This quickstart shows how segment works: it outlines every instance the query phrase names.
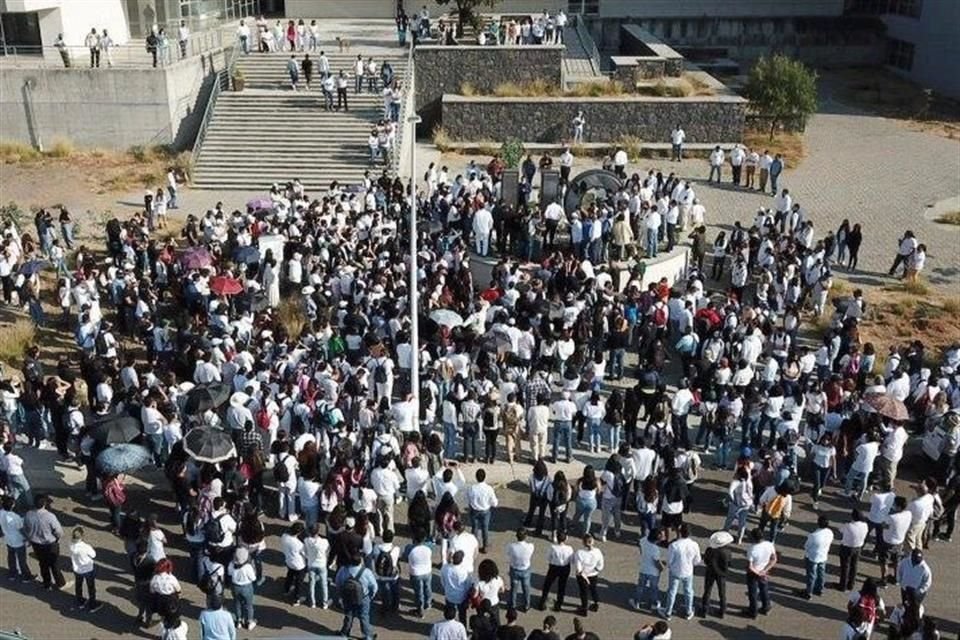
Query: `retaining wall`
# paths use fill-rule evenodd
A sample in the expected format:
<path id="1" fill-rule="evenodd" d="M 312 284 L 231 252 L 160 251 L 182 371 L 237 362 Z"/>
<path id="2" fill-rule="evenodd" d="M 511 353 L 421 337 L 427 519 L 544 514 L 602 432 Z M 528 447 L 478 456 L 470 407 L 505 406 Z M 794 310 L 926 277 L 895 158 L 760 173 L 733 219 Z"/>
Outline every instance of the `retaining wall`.
<path id="1" fill-rule="evenodd" d="M 543 80 L 556 87 L 562 86 L 562 65 L 564 46 L 446 46 L 422 45 L 414 48 L 414 63 L 416 67 L 416 86 L 415 109 L 423 120 L 423 128 L 428 132 L 442 120 L 441 104 L 444 94 L 459 93 L 462 84 L 467 81 L 482 93 L 490 93 L 499 85 L 507 82 L 526 83 L 536 79 Z"/>
<path id="2" fill-rule="evenodd" d="M 0 73 L 0 139 L 35 144 L 39 140 L 48 146 L 55 137 L 69 138 L 77 146 L 123 149 L 140 144 L 171 144 L 180 149 L 189 147 L 195 137 L 216 72 L 224 67 L 224 55 L 222 51 L 191 58 L 160 69 L 114 69 L 10 68 Z"/>
<path id="3" fill-rule="evenodd" d="M 587 121 L 585 142 L 614 142 L 623 136 L 636 136 L 647 142 L 668 142 L 670 133 L 678 123 L 683 126 L 689 143 L 735 143 L 742 139 L 747 101 L 737 96 L 724 96 L 688 98 L 623 97 L 574 98 L 504 98 L 443 95 L 443 126 L 452 139 L 469 141 L 486 140 L 501 141 L 512 138 L 531 143 L 553 143 L 571 139 L 571 122 L 581 108 Z"/>

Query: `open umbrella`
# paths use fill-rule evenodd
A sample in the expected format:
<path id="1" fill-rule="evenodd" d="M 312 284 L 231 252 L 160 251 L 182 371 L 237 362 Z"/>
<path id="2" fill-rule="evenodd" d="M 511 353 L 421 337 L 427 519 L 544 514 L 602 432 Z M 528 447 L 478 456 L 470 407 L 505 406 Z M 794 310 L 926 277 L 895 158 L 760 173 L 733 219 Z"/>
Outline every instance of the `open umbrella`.
<path id="1" fill-rule="evenodd" d="M 255 210 L 264 209 L 272 209 L 274 205 L 272 199 L 265 196 L 260 196 L 252 199 L 246 203 L 247 208 Z"/>
<path id="2" fill-rule="evenodd" d="M 439 309 L 431 312 L 430 317 L 437 324 L 451 328 L 457 327 L 462 325 L 464 321 L 460 315 L 449 309 Z"/>
<path id="3" fill-rule="evenodd" d="M 216 463 L 221 462 L 236 456 L 236 449 L 230 436 L 224 430 L 205 427 L 191 429 L 184 437 L 184 449 L 191 457 L 200 462 Z"/>
<path id="4" fill-rule="evenodd" d="M 874 394 L 864 398 L 863 403 L 875 412 L 891 420 L 903 422 L 909 420 L 910 416 L 908 410 L 903 402 L 885 394 Z"/>
<path id="5" fill-rule="evenodd" d="M 220 382 L 196 386 L 187 393 L 185 407 L 187 414 L 195 414 L 219 407 L 227 401 L 231 394 L 231 386 Z"/>
<path id="6" fill-rule="evenodd" d="M 183 252 L 179 258 L 182 266 L 187 269 L 201 269 L 209 266 L 212 262 L 212 258 L 208 250 L 204 247 L 193 247 Z"/>
<path id="7" fill-rule="evenodd" d="M 117 444 L 128 443 L 140 435 L 141 431 L 141 425 L 138 420 L 130 416 L 121 416 L 117 415 L 106 418 L 97 422 L 92 425 L 92 435 L 94 439 L 102 443 L 109 444 Z"/>
<path id="8" fill-rule="evenodd" d="M 252 264 L 258 262 L 260 259 L 260 253 L 258 248 L 249 244 L 248 246 L 240 247 L 235 250 L 233 256 L 235 262 L 242 264 Z"/>
<path id="9" fill-rule="evenodd" d="M 50 266 L 50 262 L 43 260 L 31 260 L 22 264 L 19 270 L 19 273 L 25 276 L 29 277 L 42 270 Z"/>
<path id="10" fill-rule="evenodd" d="M 224 295 L 229 296 L 238 294 L 243 292 L 243 285 L 239 280 L 221 275 L 213 278 L 210 282 L 210 290 L 217 295 Z"/>
<path id="11" fill-rule="evenodd" d="M 140 445 L 123 443 L 108 447 L 97 456 L 96 467 L 100 473 L 111 475 L 132 472 L 153 463 L 153 457 L 148 449 Z"/>

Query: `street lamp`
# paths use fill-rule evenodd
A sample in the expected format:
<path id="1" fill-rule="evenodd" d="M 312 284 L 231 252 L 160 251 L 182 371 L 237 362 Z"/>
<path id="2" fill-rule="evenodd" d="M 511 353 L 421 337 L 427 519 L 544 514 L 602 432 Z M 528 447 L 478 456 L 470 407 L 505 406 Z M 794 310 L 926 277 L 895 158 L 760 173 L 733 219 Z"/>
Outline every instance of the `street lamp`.
<path id="1" fill-rule="evenodd" d="M 411 367 L 410 377 L 411 383 L 412 408 L 415 419 L 419 424 L 420 406 L 419 392 L 420 388 L 419 375 L 419 367 L 420 363 L 419 354 L 420 343 L 419 338 L 419 311 L 417 237 L 416 148 L 416 127 L 423 120 L 415 114 L 405 118 L 410 128 L 410 167 L 411 203 L 409 215 L 409 236 L 410 270 L 409 279 L 410 323 Z"/>

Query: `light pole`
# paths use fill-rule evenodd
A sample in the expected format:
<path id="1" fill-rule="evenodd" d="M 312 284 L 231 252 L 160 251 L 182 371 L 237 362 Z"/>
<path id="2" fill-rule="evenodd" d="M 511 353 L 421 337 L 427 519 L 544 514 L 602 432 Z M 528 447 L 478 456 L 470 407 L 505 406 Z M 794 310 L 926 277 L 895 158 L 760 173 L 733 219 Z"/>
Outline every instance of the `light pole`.
<path id="1" fill-rule="evenodd" d="M 411 384 L 412 408 L 415 421 L 419 424 L 420 406 L 419 391 L 420 387 L 419 374 L 419 313 L 417 229 L 416 146 L 416 127 L 421 121 L 420 117 L 416 114 L 409 116 L 406 120 L 410 128 L 410 167 L 411 203 L 408 222 L 409 230 L 410 271 L 409 278 L 410 323 L 411 367 L 410 376 Z"/>

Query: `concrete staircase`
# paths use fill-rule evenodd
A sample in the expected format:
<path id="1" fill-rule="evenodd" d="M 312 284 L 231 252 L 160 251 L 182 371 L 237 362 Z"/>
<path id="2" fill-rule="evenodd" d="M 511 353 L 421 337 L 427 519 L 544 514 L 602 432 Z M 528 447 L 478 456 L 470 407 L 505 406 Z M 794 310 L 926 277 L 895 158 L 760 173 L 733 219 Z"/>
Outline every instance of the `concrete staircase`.
<path id="1" fill-rule="evenodd" d="M 237 67 L 244 75 L 246 86 L 243 92 L 222 91 L 215 105 L 209 126 L 196 161 L 193 182 L 195 188 L 225 190 L 266 190 L 275 182 L 283 183 L 297 177 L 309 190 L 325 189 L 334 180 L 349 184 L 359 182 L 365 169 L 371 168 L 367 140 L 372 126 L 383 117 L 382 86 L 374 93 L 354 94 L 353 63 L 359 53 L 366 60 L 369 56 L 362 49 L 348 53 L 328 53 L 332 74 L 344 69 L 350 77 L 349 112 L 324 111 L 316 60 L 320 53 L 312 54 L 314 70 L 310 91 L 306 90 L 301 73 L 298 91 L 291 91 L 286 67 L 290 53 L 253 53 L 238 60 Z M 406 83 L 407 56 L 398 53 L 387 57 L 401 83 Z M 386 59 L 381 55 L 373 55 L 379 66 Z M 303 53 L 297 53 L 298 62 L 303 59 Z"/>

